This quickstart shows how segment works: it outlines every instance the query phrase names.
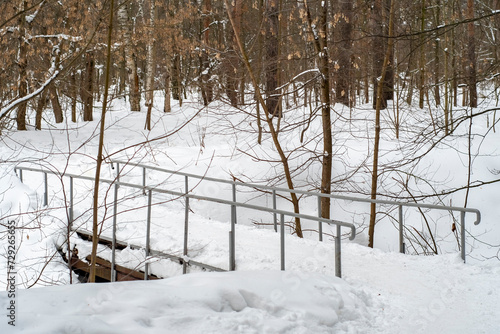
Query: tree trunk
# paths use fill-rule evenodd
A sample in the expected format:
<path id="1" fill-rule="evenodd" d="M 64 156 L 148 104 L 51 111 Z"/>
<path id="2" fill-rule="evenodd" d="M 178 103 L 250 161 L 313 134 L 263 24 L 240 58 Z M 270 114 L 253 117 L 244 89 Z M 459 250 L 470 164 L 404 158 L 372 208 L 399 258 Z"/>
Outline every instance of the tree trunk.
<path id="1" fill-rule="evenodd" d="M 467 0 L 467 18 L 471 20 L 468 24 L 468 37 L 467 60 L 468 60 L 467 69 L 468 88 L 469 94 L 469 105 L 474 108 L 477 107 L 477 87 L 476 69 L 475 36 L 474 22 L 472 21 L 474 18 L 474 0 Z"/>
<path id="2" fill-rule="evenodd" d="M 373 109 L 376 109 L 377 99 L 377 90 L 379 79 L 381 73 L 384 57 L 384 44 L 385 46 L 383 35 L 383 7 L 382 9 L 383 0 L 374 0 L 374 4 L 373 9 L 371 20 L 372 24 L 372 29 L 374 36 L 372 44 L 373 60 Z M 384 110 L 387 106 L 387 101 L 382 95 L 381 100 L 381 104 L 380 108 Z M 384 77 L 385 79 L 385 73 L 383 73 Z"/>
<path id="3" fill-rule="evenodd" d="M 125 52 L 125 56 L 128 74 L 129 88 L 129 98 L 131 111 L 140 111 L 139 77 L 137 71 L 137 66 L 132 37 L 133 26 L 134 24 L 132 20 L 130 20 L 128 5 L 124 4 L 118 8 L 118 18 L 123 30 L 122 34 L 124 42 Z"/>
<path id="4" fill-rule="evenodd" d="M 434 78 L 434 95 L 436 106 L 441 105 L 440 88 L 440 39 L 435 37 L 434 42 L 434 68 L 433 72 Z M 435 8 L 436 13 L 435 26 L 437 27 L 441 25 L 441 1 L 437 0 Z"/>
<path id="5" fill-rule="evenodd" d="M 92 243 L 91 260 L 89 276 L 89 282 L 95 282 L 96 270 L 96 266 L 97 248 L 99 240 L 98 225 L 98 206 L 99 202 L 98 200 L 100 180 L 100 174 L 103 158 L 104 135 L 105 125 L 105 118 L 107 106 L 111 66 L 111 45 L 113 22 L 114 4 L 114 0 L 110 0 L 110 7 L 108 31 L 107 42 L 107 53 L 105 73 L 104 95 L 101 116 L 100 126 L 99 141 L 97 157 L 93 199 L 93 223 L 92 227 L 93 235 Z"/>
<path id="6" fill-rule="evenodd" d="M 421 9 L 421 24 L 420 29 L 421 27 L 420 42 L 420 50 L 419 73 L 419 108 L 422 109 L 424 108 L 425 88 L 425 37 L 423 33 L 425 28 L 426 5 L 425 0 L 422 0 Z"/>
<path id="7" fill-rule="evenodd" d="M 338 65 L 336 76 L 336 80 L 335 95 L 336 101 L 350 107 L 350 93 L 353 85 L 352 64 L 351 60 L 352 56 L 352 33 L 353 11 L 353 4 L 352 0 L 341 0 L 340 3 L 340 10 L 341 16 L 337 25 L 340 40 L 338 43 L 337 53 Z"/>
<path id="8" fill-rule="evenodd" d="M 173 69 L 172 67 L 173 75 L 171 76 L 172 84 L 172 96 L 174 100 L 178 100 L 181 101 L 182 99 L 181 81 L 180 74 L 180 56 L 176 51 L 175 54 L 173 58 Z"/>
<path id="9" fill-rule="evenodd" d="M 393 46 L 394 40 L 391 36 L 393 36 L 394 6 L 395 0 L 391 0 L 389 18 L 389 30 L 388 34 L 389 38 L 386 53 L 384 57 L 381 73 L 381 79 L 378 83 L 376 91 L 377 91 L 376 96 L 377 97 L 376 104 L 375 134 L 374 143 L 372 175 L 371 191 L 371 199 L 375 200 L 377 196 L 378 166 L 378 161 L 380 137 L 380 115 L 383 97 L 383 86 L 386 73 L 386 69 L 389 63 Z M 376 219 L 376 203 L 371 203 L 369 230 L 368 232 L 369 236 L 369 241 L 368 246 L 373 248 L 374 244 L 374 235 Z"/>
<path id="10" fill-rule="evenodd" d="M 236 107 L 238 106 L 237 77 L 238 69 L 240 64 L 237 56 L 235 50 L 237 48 L 236 35 L 240 35 L 241 30 L 242 0 L 235 0 L 235 4 L 232 10 L 232 15 L 234 19 L 234 24 L 233 29 L 228 29 L 227 34 L 227 43 L 230 47 L 227 49 L 226 70 L 226 94 L 228 97 L 232 106 Z"/>
<path id="11" fill-rule="evenodd" d="M 71 100 L 71 119 L 73 123 L 77 123 L 77 111 L 76 113 L 77 107 L 77 86 L 76 75 L 74 71 L 71 73 L 70 80 L 70 84 L 69 93 Z"/>
<path id="12" fill-rule="evenodd" d="M 268 111 L 274 116 L 281 116 L 279 104 L 280 100 L 279 91 L 277 90 L 278 84 L 278 55 L 279 39 L 278 41 L 279 26 L 278 0 L 269 0 L 267 4 L 266 13 L 266 28 L 265 51 L 265 68 L 266 88 L 265 92 L 266 96 L 266 103 Z"/>
<path id="13" fill-rule="evenodd" d="M 27 45 L 25 37 L 26 33 L 26 15 L 19 15 L 19 43 L 18 64 L 19 70 L 18 93 L 18 97 L 22 98 L 26 96 L 28 92 L 27 77 Z M 27 103 L 25 102 L 19 105 L 17 109 L 17 117 L 16 115 L 17 129 L 20 130 L 27 130 L 26 123 L 26 115 Z M 22 10 L 27 9 L 27 1 L 25 0 L 21 2 L 22 6 Z"/>
<path id="14" fill-rule="evenodd" d="M 164 108 L 164 112 L 167 113 L 171 112 L 171 103 L 170 98 L 171 98 L 170 79 L 171 81 L 170 75 L 170 71 L 167 64 L 166 64 L 165 69 L 165 75 L 164 82 L 165 88 L 164 86 L 165 93 Z"/>
<path id="15" fill-rule="evenodd" d="M 48 88 L 49 92 L 49 98 L 51 102 L 56 123 L 62 123 L 64 119 L 62 110 L 57 93 L 57 90 L 54 84 L 50 84 Z"/>
<path id="16" fill-rule="evenodd" d="M 208 49 L 210 41 L 209 37 L 211 20 L 210 20 L 212 8 L 211 4 L 211 0 L 203 0 L 204 10 L 204 15 L 202 37 L 203 37 L 204 47 L 202 51 L 200 65 L 201 65 L 200 70 L 201 88 L 203 101 L 205 106 L 206 106 L 213 101 L 213 86 L 210 80 L 210 62 L 209 58 Z"/>
<path id="17" fill-rule="evenodd" d="M 81 94 L 82 98 L 83 106 L 83 121 L 93 121 L 93 90 L 94 70 L 95 66 L 93 52 L 87 52 L 85 56 L 86 58 L 86 62 L 85 73 L 82 77 L 83 81 Z"/>
<path id="18" fill-rule="evenodd" d="M 318 28 L 313 23 L 314 21 L 311 16 L 308 1 L 304 0 L 304 4 L 306 12 L 309 29 L 314 38 L 314 44 L 321 74 L 321 101 L 322 119 L 323 141 L 322 167 L 321 188 L 321 193 L 327 194 L 331 194 L 331 182 L 333 155 L 332 138 L 331 115 L 329 59 L 328 51 L 328 36 L 327 32 L 328 6 L 323 4 L 318 12 Z M 329 196 L 321 198 L 321 216 L 324 218 L 330 218 L 330 207 L 331 205 Z"/>
<path id="19" fill-rule="evenodd" d="M 47 90 L 44 90 L 41 94 L 36 107 L 36 111 L 35 128 L 37 130 L 41 130 L 42 126 L 41 124 L 42 122 L 42 117 L 43 111 L 45 108 L 47 101 Z"/>
<path id="20" fill-rule="evenodd" d="M 154 57 L 155 47 L 155 42 L 154 31 L 155 23 L 156 9 L 155 0 L 151 0 L 150 7 L 150 22 L 148 37 L 147 48 L 146 81 L 146 100 L 147 112 L 145 125 L 145 129 L 151 130 L 151 114 L 153 106 L 154 100 L 154 93 L 155 63 Z"/>

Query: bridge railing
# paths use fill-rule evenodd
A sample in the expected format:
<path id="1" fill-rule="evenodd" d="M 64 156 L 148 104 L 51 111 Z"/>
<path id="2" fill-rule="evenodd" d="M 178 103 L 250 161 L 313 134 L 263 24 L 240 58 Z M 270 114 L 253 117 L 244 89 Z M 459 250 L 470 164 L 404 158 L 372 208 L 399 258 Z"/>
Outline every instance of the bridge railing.
<path id="1" fill-rule="evenodd" d="M 145 184 L 145 177 L 142 185 L 120 181 L 120 162 L 114 162 L 117 166 L 117 177 L 113 179 L 100 179 L 100 182 L 114 186 L 112 241 L 112 254 L 111 258 L 112 272 L 112 281 L 115 276 L 115 263 L 116 241 L 118 193 L 118 187 L 125 187 L 142 190 L 147 194 L 148 202 L 147 206 L 145 252 L 146 259 L 158 252 L 151 250 L 150 245 L 151 218 L 152 198 L 153 193 L 168 194 L 185 199 L 185 210 L 183 256 L 188 257 L 189 205 L 190 199 L 213 202 L 228 205 L 231 209 L 231 219 L 229 235 L 229 270 L 236 270 L 235 250 L 236 242 L 236 207 L 245 208 L 270 213 L 276 216 L 280 216 L 279 223 L 280 229 L 280 264 L 281 270 L 285 270 L 285 217 L 295 217 L 306 220 L 317 221 L 319 225 L 326 224 L 336 226 L 335 245 L 335 275 L 341 277 L 342 273 L 341 266 L 341 227 L 350 229 L 349 239 L 353 240 L 356 235 L 356 226 L 350 223 L 303 214 L 274 207 L 270 208 L 236 201 L 236 186 L 250 186 L 247 184 L 212 178 L 206 178 L 193 174 L 174 172 L 178 175 L 184 176 L 185 188 L 184 192 L 159 188 Z M 23 171 L 37 172 L 43 174 L 44 186 L 44 205 L 48 205 L 48 191 L 49 187 L 47 174 L 55 174 L 61 178 L 68 178 L 70 184 L 68 197 L 69 219 L 68 224 L 73 225 L 74 213 L 74 189 L 73 184 L 75 179 L 95 181 L 95 177 L 67 173 L 61 174 L 51 170 L 19 166 L 14 169 L 23 182 Z M 216 197 L 197 195 L 189 191 L 189 178 L 202 179 L 224 183 L 229 183 L 233 185 L 233 200 L 228 200 Z M 149 264 L 146 260 L 145 269 L 145 277 L 149 276 Z M 273 195 L 279 188 L 260 186 L 261 189 L 274 190 Z M 136 165 L 136 167 L 144 166 L 144 170 L 151 169 L 161 170 L 157 168 L 143 165 Z M 183 265 L 183 273 L 186 273 L 188 260 L 184 260 Z M 170 171 L 161 169 L 162 173 Z M 274 224 L 278 224 L 276 219 Z"/>
<path id="2" fill-rule="evenodd" d="M 120 166 L 131 166 L 141 168 L 142 172 L 143 187 L 146 187 L 147 171 L 152 170 L 174 175 L 185 176 L 186 187 L 189 178 L 201 179 L 219 183 L 232 185 L 233 202 L 236 201 L 237 187 L 246 187 L 271 192 L 272 195 L 273 209 L 276 209 L 276 197 L 278 192 L 301 194 L 309 196 L 317 197 L 318 207 L 318 217 L 320 217 L 321 209 L 321 198 L 328 197 L 328 198 L 351 201 L 359 203 L 372 203 L 398 206 L 399 245 L 399 249 L 400 253 L 405 253 L 404 230 L 404 220 L 403 209 L 407 207 L 437 210 L 460 213 L 460 244 L 461 258 L 465 263 L 466 257 L 466 213 L 471 213 L 475 215 L 476 219 L 473 225 L 478 225 L 481 220 L 481 215 L 478 209 L 420 203 L 414 203 L 377 199 L 371 199 L 333 194 L 326 194 L 295 189 L 268 186 L 250 183 L 246 183 L 198 175 L 137 163 L 115 160 L 110 161 L 117 166 L 117 171 L 119 174 Z M 318 220 L 319 241 L 323 241 L 322 221 Z M 275 231 L 277 231 L 277 214 L 274 212 L 274 221 Z"/>

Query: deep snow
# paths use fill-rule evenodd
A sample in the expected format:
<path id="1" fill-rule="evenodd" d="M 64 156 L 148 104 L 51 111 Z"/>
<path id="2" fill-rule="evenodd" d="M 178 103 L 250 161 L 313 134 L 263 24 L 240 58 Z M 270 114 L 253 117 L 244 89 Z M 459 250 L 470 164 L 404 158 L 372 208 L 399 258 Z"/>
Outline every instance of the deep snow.
<path id="1" fill-rule="evenodd" d="M 61 190 L 61 182 L 51 176 L 50 210 L 41 205 L 43 190 L 40 175 L 25 173 L 23 185 L 14 174 L 13 168 L 17 163 L 92 176 L 96 150 L 96 122 L 75 124 L 70 123 L 55 127 L 47 126 L 44 131 L 10 132 L 1 138 L 0 210 L 2 246 L 6 241 L 5 224 L 10 218 L 26 228 L 17 233 L 17 307 L 16 329 L 26 333 L 113 333 L 117 332 L 170 333 L 494 333 L 500 332 L 500 263 L 497 258 L 483 260 L 497 254 L 500 242 L 499 213 L 500 192 L 497 184 L 474 188 L 470 193 L 469 206 L 479 208 L 484 216 L 481 225 L 472 226 L 473 218 L 468 217 L 468 262 L 464 265 L 457 252 L 456 243 L 449 229 L 451 218 L 445 214 L 436 216 L 434 229 L 443 254 L 438 256 L 413 256 L 397 254 L 397 232 L 390 221 L 381 221 L 377 228 L 376 249 L 365 248 L 366 238 L 363 228 L 368 207 L 340 201 L 334 203 L 335 216 L 360 226 L 360 233 L 354 242 L 343 241 L 343 279 L 334 278 L 333 240 L 318 243 L 316 233 L 307 233 L 304 241 L 289 234 L 286 239 L 286 272 L 279 272 L 279 236 L 268 228 L 253 223 L 269 223 L 269 215 L 244 210 L 238 211 L 237 242 L 237 273 L 196 273 L 180 276 L 180 267 L 166 260 L 150 263 L 154 273 L 173 277 L 161 281 L 103 284 L 69 285 L 69 274 L 57 254 L 47 265 L 47 261 L 63 243 L 67 218 Z M 229 179 L 233 175 L 245 181 L 279 183 L 273 176 L 282 172 L 278 163 L 255 160 L 254 155 L 268 160 L 276 160 L 276 153 L 266 135 L 262 146 L 256 145 L 254 118 L 220 104 L 199 111 L 197 103 L 187 101 L 182 109 L 176 105 L 172 114 L 153 113 L 155 126 L 151 133 L 142 130 L 144 113 L 126 113 L 123 102 L 116 99 L 107 118 L 106 153 L 119 152 L 111 158 L 126 159 L 162 167 Z M 371 112 L 361 108 L 353 110 L 356 121 L 347 124 L 340 115 L 336 121 L 334 176 L 338 181 L 348 176 L 347 181 L 335 183 L 336 191 L 344 191 L 355 183 L 366 188 L 370 153 Z M 440 145 L 418 164 L 407 168 L 414 174 L 427 177 L 430 181 L 411 180 L 409 184 L 417 194 L 426 193 L 430 186 L 443 190 L 462 185 L 466 178 L 467 124 L 463 123 L 456 135 Z M 223 268 L 227 268 L 227 238 L 229 210 L 222 206 L 191 202 L 190 258 Z M 182 250 L 183 201 L 170 201 L 154 207 L 152 248 L 176 253 Z M 497 148 L 500 134 L 490 132 L 484 139 L 485 122 L 474 122 L 474 160 L 473 179 L 489 180 L 495 177 L 490 171 L 500 168 Z M 143 244 L 145 212 L 143 195 L 122 189 L 120 211 L 132 210 L 119 219 L 118 239 Z M 382 163 L 404 158 L 404 153 L 422 151 L 407 148 L 423 115 L 406 113 L 401 143 L 395 141 L 387 118 L 384 131 Z M 78 227 L 89 229 L 92 183 L 75 183 Z M 293 166 L 308 162 L 306 148 L 318 150 L 320 124 L 316 118 L 306 132 L 304 148 L 291 154 Z M 289 150 L 299 146 L 297 133 L 287 129 L 304 114 L 283 119 L 283 142 Z M 144 252 L 127 249 L 118 255 L 120 263 L 141 267 L 144 262 Z M 314 163 L 297 174 L 296 184 L 305 186 L 320 175 L 319 165 Z M 182 180 L 151 173 L 146 182 L 183 190 Z M 229 189 L 205 182 L 194 189 L 201 194 L 230 196 Z M 397 183 L 390 181 L 396 174 L 388 169 L 387 176 L 382 178 L 381 189 L 398 194 Z M 250 192 L 241 195 L 246 201 L 269 204 L 269 198 Z M 302 212 L 316 215 L 315 201 L 305 198 L 302 202 Z M 141 173 L 132 169 L 124 172 L 123 179 L 140 183 Z M 418 212 L 406 211 L 405 220 L 417 227 L 421 224 Z M 461 205 L 464 191 L 445 198 L 448 204 Z M 6 286 L 6 260 L 0 257 L 0 284 Z M 5 318 L 0 323 L 0 333 L 16 333 Z M 7 313 L 7 292 L 1 292 L 0 307 Z M 115 171 L 106 163 L 102 176 L 112 178 Z M 90 245 L 72 238 L 82 254 Z M 171 136 L 151 143 L 146 141 L 170 132 Z M 109 219 L 104 223 L 103 235 L 109 235 Z M 109 257 L 109 251 L 101 247 L 99 256 Z M 286 200 L 281 200 L 278 207 L 290 207 Z M 62 285 L 23 290 L 31 286 Z M 365 166 L 351 175 L 355 165 Z M 32 213 L 22 216 L 16 215 L 27 210 Z M 158 202 L 169 198 L 155 198 Z"/>

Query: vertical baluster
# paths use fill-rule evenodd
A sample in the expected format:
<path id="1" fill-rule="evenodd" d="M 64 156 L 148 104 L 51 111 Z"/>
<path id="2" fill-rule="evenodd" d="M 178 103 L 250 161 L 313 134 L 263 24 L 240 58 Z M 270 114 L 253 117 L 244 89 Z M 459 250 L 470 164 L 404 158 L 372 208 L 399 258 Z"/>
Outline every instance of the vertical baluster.
<path id="1" fill-rule="evenodd" d="M 323 223 L 320 221 L 318 221 L 318 227 L 319 237 L 319 241 L 323 241 L 323 233 L 322 229 Z M 318 196 L 317 198 L 318 202 L 318 217 L 322 218 L 321 217 L 321 197 Z"/>
<path id="2" fill-rule="evenodd" d="M 465 212 L 463 211 L 461 211 L 461 257 L 465 264 L 466 260 L 466 251 L 465 249 L 466 245 L 465 236 L 466 238 L 465 223 Z"/>
<path id="3" fill-rule="evenodd" d="M 272 194 L 273 208 L 275 211 L 277 207 L 276 198 L 276 191 L 277 190 L 273 189 Z M 274 212 L 273 214 L 273 218 L 274 228 L 275 232 L 277 232 L 277 213 Z"/>
<path id="4" fill-rule="evenodd" d="M 401 205 L 400 204 L 398 208 L 399 214 L 399 243 L 400 253 L 405 253 L 404 234 L 403 212 L 403 206 Z"/>
<path id="5" fill-rule="evenodd" d="M 151 217 L 151 207 L 152 191 L 153 190 L 149 189 L 148 194 L 147 220 L 146 241 L 145 257 L 146 259 L 145 268 L 144 279 L 147 280 L 149 275 L 149 265 L 150 247 L 150 237 Z"/>
<path id="6" fill-rule="evenodd" d="M 44 172 L 44 206 L 47 206 L 48 204 L 48 179 L 47 172 Z"/>
<path id="7" fill-rule="evenodd" d="M 183 274 L 186 274 L 187 270 L 187 264 L 186 260 L 188 253 L 188 241 L 189 209 L 189 198 L 188 193 L 189 191 L 188 176 L 185 176 L 185 214 L 184 235 L 184 246 L 183 253 L 184 257 L 183 262 Z"/>
<path id="8" fill-rule="evenodd" d="M 341 226 L 336 224 L 335 250 L 335 275 L 340 278 L 341 276 Z"/>
<path id="9" fill-rule="evenodd" d="M 280 247 L 281 269 L 282 271 L 285 270 L 285 233 L 284 218 L 284 214 L 281 214 L 280 219 Z"/>

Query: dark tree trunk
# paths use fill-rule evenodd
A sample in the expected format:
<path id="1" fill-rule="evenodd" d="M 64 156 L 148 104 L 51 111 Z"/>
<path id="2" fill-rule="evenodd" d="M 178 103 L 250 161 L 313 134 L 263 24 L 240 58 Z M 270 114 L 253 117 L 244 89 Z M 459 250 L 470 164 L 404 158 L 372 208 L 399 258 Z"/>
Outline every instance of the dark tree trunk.
<path id="1" fill-rule="evenodd" d="M 173 75 L 171 76 L 172 86 L 172 96 L 174 100 L 181 100 L 182 98 L 181 93 L 182 95 L 180 84 L 181 79 L 180 78 L 180 55 L 176 53 L 173 59 Z"/>
<path id="2" fill-rule="evenodd" d="M 353 10 L 353 5 L 352 0 L 340 0 L 340 11 L 342 15 L 339 19 L 337 26 L 339 34 L 338 51 L 337 49 L 338 69 L 336 75 L 336 82 L 335 93 L 336 101 L 350 107 L 350 97 L 352 85 L 354 79 L 352 71 L 352 65 L 351 61 L 352 55 L 352 32 Z"/>
<path id="3" fill-rule="evenodd" d="M 27 78 L 27 45 L 25 40 L 26 28 L 26 22 L 25 15 L 19 15 L 19 55 L 18 60 L 19 72 L 18 93 L 18 97 L 22 98 L 26 96 L 28 91 Z M 27 103 L 25 102 L 19 105 L 17 109 L 17 117 L 16 115 L 17 129 L 20 130 L 27 130 L 26 125 L 26 115 Z M 27 0 L 22 2 L 23 9 L 27 7 Z"/>
<path id="4" fill-rule="evenodd" d="M 372 85 L 373 83 L 373 108 L 376 109 L 377 99 L 377 93 L 378 81 L 380 77 L 382 72 L 382 68 L 384 57 L 384 50 L 386 49 L 384 41 L 383 32 L 383 7 L 382 9 L 383 0 L 374 0 L 374 5 L 373 7 L 371 20 L 372 24 L 372 30 L 374 35 L 372 44 L 373 60 Z M 380 109 L 384 110 L 387 106 L 387 100 L 385 94 L 386 89 L 383 89 L 381 102 Z"/>
<path id="5" fill-rule="evenodd" d="M 472 21 L 468 23 L 468 32 L 467 65 L 467 71 L 469 94 L 469 103 L 471 107 L 477 107 L 477 87 L 476 68 L 475 35 L 474 22 Z M 474 0 L 467 0 L 467 18 L 471 21 L 474 17 Z"/>
<path id="6" fill-rule="evenodd" d="M 57 93 L 57 90 L 54 84 L 50 84 L 48 90 L 49 88 L 49 98 L 51 102 L 55 118 L 56 123 L 62 123 L 64 119 L 62 110 Z"/>
<path id="7" fill-rule="evenodd" d="M 93 55 L 90 51 L 85 54 L 86 60 L 85 72 L 83 76 L 83 81 L 81 93 L 83 105 L 83 121 L 93 121 L 93 89 L 94 71 L 95 65 Z"/>
<path id="8" fill-rule="evenodd" d="M 211 5 L 211 0 L 204 0 L 204 18 L 202 28 L 203 26 L 203 34 L 204 48 L 202 51 L 200 64 L 201 64 L 200 70 L 201 74 L 200 76 L 201 82 L 201 88 L 203 101 L 205 106 L 213 101 L 213 86 L 210 80 L 210 61 L 207 47 L 208 48 L 210 41 L 209 37 L 210 27 L 210 16 L 212 8 Z"/>
<path id="9" fill-rule="evenodd" d="M 278 85 L 278 47 L 279 43 L 278 39 L 279 25 L 278 0 L 269 0 L 267 5 L 266 14 L 267 21 L 266 28 L 265 62 L 266 94 L 266 105 L 270 114 L 274 116 L 280 116 L 280 108 L 279 103 L 280 99 L 279 92 L 277 89 Z"/>
<path id="10" fill-rule="evenodd" d="M 36 107 L 35 130 L 41 130 L 42 124 L 41 126 L 42 121 L 42 117 L 43 111 L 45 108 L 47 101 L 47 90 L 44 90 L 41 94 Z"/>

